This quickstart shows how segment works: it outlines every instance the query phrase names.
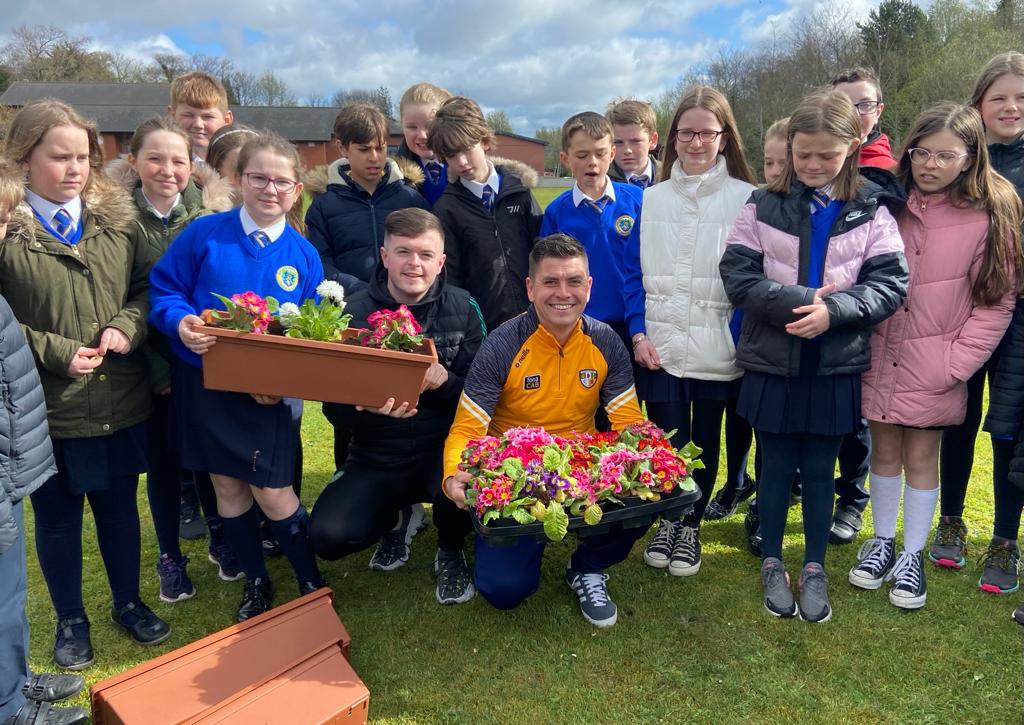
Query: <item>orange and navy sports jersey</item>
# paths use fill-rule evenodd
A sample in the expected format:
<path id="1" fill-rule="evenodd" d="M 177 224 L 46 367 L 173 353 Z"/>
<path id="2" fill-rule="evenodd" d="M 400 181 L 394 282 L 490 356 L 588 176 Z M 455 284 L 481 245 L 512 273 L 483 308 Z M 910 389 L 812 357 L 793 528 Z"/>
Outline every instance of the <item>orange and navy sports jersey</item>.
<path id="1" fill-rule="evenodd" d="M 565 344 L 561 345 L 539 322 L 531 306 L 528 311 L 504 323 L 485 339 L 469 370 L 454 422 L 445 444 L 444 459 L 444 478 L 455 474 L 465 443 L 484 434 L 499 436 L 508 428 L 520 426 L 541 426 L 554 435 L 573 431 L 595 432 L 595 410 L 603 404 L 613 428 L 617 430 L 642 418 L 635 390 L 630 359 L 621 338 L 607 325 L 587 316 L 581 317 Z"/>

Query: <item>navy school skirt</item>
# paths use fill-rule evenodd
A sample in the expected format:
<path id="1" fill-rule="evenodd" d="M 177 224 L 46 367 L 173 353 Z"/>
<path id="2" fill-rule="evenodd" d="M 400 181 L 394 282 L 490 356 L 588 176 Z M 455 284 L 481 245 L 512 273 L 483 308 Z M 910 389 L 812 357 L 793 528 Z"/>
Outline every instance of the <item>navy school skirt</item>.
<path id="1" fill-rule="evenodd" d="M 860 430 L 861 387 L 859 374 L 825 376 L 805 375 L 791 378 L 748 370 L 742 379 L 737 409 L 738 414 L 747 420 L 753 428 L 775 434 L 804 433 L 826 436 L 840 436 Z"/>
<path id="2" fill-rule="evenodd" d="M 249 394 L 210 390 L 203 388 L 201 370 L 175 358 L 172 364 L 172 384 L 171 393 L 174 404 L 180 462 L 184 469 L 233 477 L 260 488 L 280 488 L 291 486 L 294 478 L 303 402 L 297 399 L 286 398 L 274 405 L 260 405 Z"/>

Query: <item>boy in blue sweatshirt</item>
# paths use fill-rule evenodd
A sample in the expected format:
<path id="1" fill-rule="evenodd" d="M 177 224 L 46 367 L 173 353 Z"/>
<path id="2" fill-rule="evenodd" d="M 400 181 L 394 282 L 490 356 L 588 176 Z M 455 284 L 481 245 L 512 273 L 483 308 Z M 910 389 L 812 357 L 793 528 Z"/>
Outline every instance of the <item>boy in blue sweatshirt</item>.
<path id="1" fill-rule="evenodd" d="M 560 160 L 570 168 L 576 180 L 574 186 L 555 199 L 546 209 L 540 232 L 542 237 L 558 232 L 569 234 L 584 245 L 589 259 L 594 288 L 584 313 L 612 326 L 630 350 L 632 336 L 644 331 L 644 305 L 641 285 L 636 284 L 637 280 L 627 280 L 625 260 L 627 254 L 639 257 L 639 225 L 643 193 L 637 186 L 612 182 L 607 173 L 615 155 L 612 127 L 606 118 L 594 112 L 585 112 L 570 117 L 562 127 Z"/>

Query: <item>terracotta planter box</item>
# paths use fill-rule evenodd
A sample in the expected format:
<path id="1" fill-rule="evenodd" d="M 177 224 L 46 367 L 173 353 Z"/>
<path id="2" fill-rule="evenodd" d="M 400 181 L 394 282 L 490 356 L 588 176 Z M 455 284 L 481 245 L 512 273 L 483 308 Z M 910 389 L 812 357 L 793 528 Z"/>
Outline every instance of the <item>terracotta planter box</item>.
<path id="1" fill-rule="evenodd" d="M 350 638 L 333 609 L 330 590 L 322 589 L 240 624 L 235 625 L 101 682 L 91 687 L 92 715 L 95 725 L 232 724 L 367 723 L 370 693 L 346 660 Z"/>
<path id="2" fill-rule="evenodd" d="M 322 342 L 284 337 L 280 335 L 263 335 L 205 326 L 201 332 L 217 336 L 217 342 L 202 356 L 204 387 L 209 389 L 259 394 L 374 407 L 380 407 L 392 396 L 398 404 L 417 401 L 428 367 L 438 359 L 432 339 L 425 339 L 421 354 L 366 348 L 351 344 Z"/>

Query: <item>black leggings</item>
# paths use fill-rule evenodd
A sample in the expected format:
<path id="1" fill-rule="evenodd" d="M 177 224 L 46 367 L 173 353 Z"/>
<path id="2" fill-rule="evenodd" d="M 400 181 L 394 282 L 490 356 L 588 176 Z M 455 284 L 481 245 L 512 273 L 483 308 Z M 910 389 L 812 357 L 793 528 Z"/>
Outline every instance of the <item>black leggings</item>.
<path id="1" fill-rule="evenodd" d="M 1015 441 L 992 439 L 994 491 L 994 536 L 1017 541 L 1024 504 L 1024 492 L 1008 479 L 1010 463 L 1014 454 Z"/>
<path id="2" fill-rule="evenodd" d="M 432 461 L 413 460 L 408 467 L 396 469 L 378 467 L 350 458 L 346 461 L 343 474 L 328 484 L 313 506 L 308 529 L 309 543 L 317 555 L 326 560 L 335 560 L 370 547 L 395 526 L 401 509 L 412 504 L 429 500 L 429 483 L 439 481 L 441 477 L 440 457 Z M 438 547 L 448 551 L 461 551 L 465 537 L 473 530 L 468 512 L 457 508 L 442 492 L 433 497 L 433 520 L 438 532 Z"/>
<path id="3" fill-rule="evenodd" d="M 823 565 L 833 513 L 835 489 L 835 467 L 842 436 L 822 436 L 805 433 L 780 434 L 758 431 L 758 441 L 764 445 L 762 454 L 763 468 L 758 485 L 757 507 L 760 516 L 762 537 L 762 557 L 782 558 L 782 544 L 790 501 L 792 483 L 796 472 L 800 471 L 802 487 L 802 505 L 805 545 L 804 564 L 815 562 Z"/>
<path id="4" fill-rule="evenodd" d="M 985 380 L 989 366 L 986 364 L 967 381 L 967 399 L 966 416 L 963 423 L 943 431 L 940 448 L 940 512 L 942 516 L 962 517 L 965 501 L 966 493 L 973 467 L 976 438 L 981 424 Z"/>
<path id="5" fill-rule="evenodd" d="M 140 557 L 140 528 L 136 499 L 138 475 L 121 476 L 113 479 L 107 489 L 86 494 L 70 494 L 63 473 L 59 472 L 31 495 L 35 521 L 35 540 L 39 561 L 58 619 L 86 616 L 82 594 L 82 569 L 83 565 L 82 532 L 84 504 L 87 495 L 94 519 L 99 547 L 106 570 L 114 606 L 118 608 L 139 599 Z"/>
<path id="6" fill-rule="evenodd" d="M 647 402 L 647 409 L 650 419 L 666 431 L 676 430 L 671 442 L 679 449 L 691 440 L 702 449 L 701 459 L 706 468 L 693 471 L 693 477 L 701 491 L 701 497 L 683 520 L 686 525 L 699 527 L 701 519 L 712 495 L 717 477 L 719 463 L 722 420 L 724 415 L 726 422 L 727 485 L 737 487 L 745 472 L 753 431 L 747 422 L 735 413 L 735 400 L 696 400 L 688 402 L 658 403 Z"/>

